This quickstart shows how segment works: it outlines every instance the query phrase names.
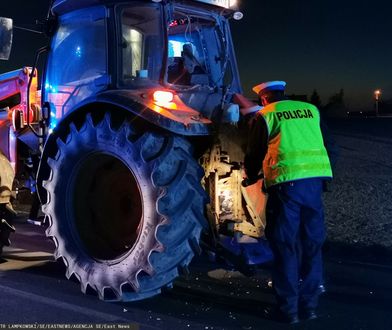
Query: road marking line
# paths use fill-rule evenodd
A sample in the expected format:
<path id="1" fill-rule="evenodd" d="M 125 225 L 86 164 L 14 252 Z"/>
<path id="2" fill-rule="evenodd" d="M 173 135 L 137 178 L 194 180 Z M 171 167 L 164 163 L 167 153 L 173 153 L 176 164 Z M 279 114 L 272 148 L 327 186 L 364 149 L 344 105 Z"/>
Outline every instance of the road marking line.
<path id="1" fill-rule="evenodd" d="M 18 252 L 26 251 L 28 250 L 12 247 L 4 247 L 3 254 L 3 255 L 7 253 Z"/>
<path id="2" fill-rule="evenodd" d="M 0 272 L 11 271 L 27 269 L 28 268 L 42 266 L 48 262 L 49 261 L 23 261 L 19 260 L 15 259 L 17 260 L 8 260 L 0 265 Z"/>
<path id="3" fill-rule="evenodd" d="M 43 251 L 31 251 L 23 250 L 25 251 L 12 252 L 8 251 L 1 256 L 5 259 L 17 259 L 29 261 L 34 260 L 50 260 L 54 261 L 55 260 L 53 254 L 54 253 L 50 253 Z"/>

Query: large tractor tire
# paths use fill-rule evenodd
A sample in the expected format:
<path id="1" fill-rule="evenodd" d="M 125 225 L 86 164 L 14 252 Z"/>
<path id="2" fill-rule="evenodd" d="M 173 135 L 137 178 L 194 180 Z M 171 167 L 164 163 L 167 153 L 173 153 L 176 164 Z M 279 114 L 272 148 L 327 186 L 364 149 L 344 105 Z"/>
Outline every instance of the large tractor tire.
<path id="1" fill-rule="evenodd" d="M 96 125 L 89 114 L 79 130 L 71 123 L 68 135 L 57 139 L 57 156 L 47 160 L 52 173 L 44 185 L 49 198 L 43 209 L 49 220 L 47 235 L 53 238 L 56 245 L 55 258 L 62 258 L 67 268 L 66 277 L 74 276 L 81 282 L 81 290 L 85 293 L 89 287 L 96 291 L 100 299 L 114 301 L 129 301 L 143 299 L 160 293 L 162 287 L 169 287 L 181 270 L 185 270 L 196 252 L 200 252 L 199 239 L 202 228 L 206 223 L 203 211 L 208 198 L 200 183 L 203 171 L 192 156 L 191 145 L 183 138 L 176 136 L 167 136 L 150 132 L 137 134 L 130 123 L 125 122 L 118 128 L 112 128 L 110 115 L 106 114 L 103 120 Z"/>

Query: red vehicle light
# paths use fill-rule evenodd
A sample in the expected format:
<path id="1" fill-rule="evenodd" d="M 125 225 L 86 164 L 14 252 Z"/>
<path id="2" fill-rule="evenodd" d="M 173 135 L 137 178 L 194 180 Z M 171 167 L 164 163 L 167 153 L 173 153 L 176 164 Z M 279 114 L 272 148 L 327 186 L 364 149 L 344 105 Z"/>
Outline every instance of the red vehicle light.
<path id="1" fill-rule="evenodd" d="M 164 106 L 171 103 L 173 101 L 174 95 L 172 92 L 166 91 L 161 91 L 157 90 L 159 91 L 155 91 L 153 95 L 154 102 L 159 105 L 163 105 Z"/>

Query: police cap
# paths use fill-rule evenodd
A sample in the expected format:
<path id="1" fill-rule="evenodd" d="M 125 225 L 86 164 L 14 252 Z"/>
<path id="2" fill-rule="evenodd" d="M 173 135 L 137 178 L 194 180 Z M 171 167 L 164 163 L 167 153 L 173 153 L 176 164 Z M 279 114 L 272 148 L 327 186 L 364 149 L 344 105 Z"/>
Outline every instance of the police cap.
<path id="1" fill-rule="evenodd" d="M 268 81 L 270 82 L 265 82 L 255 86 L 252 89 L 255 93 L 259 95 L 269 91 L 284 91 L 286 84 L 286 82 L 282 81 Z"/>

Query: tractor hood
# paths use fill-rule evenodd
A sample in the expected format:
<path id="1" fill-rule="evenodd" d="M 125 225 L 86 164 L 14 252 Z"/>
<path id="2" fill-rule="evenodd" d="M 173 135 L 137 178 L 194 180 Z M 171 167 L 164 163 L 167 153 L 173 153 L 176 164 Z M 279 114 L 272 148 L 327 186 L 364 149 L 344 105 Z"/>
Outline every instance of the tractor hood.
<path id="1" fill-rule="evenodd" d="M 79 9 L 97 5 L 133 2 L 129 0 L 55 0 L 52 9 L 52 13 L 56 15 L 61 15 L 66 13 L 72 11 Z M 173 3 L 177 2 L 209 7 L 209 8 L 221 11 L 222 8 L 229 11 L 233 11 L 238 9 L 237 0 L 189 0 L 181 1 L 171 0 L 167 0 L 166 3 Z M 160 2 L 158 1 L 148 0 L 144 0 L 144 2 Z"/>

